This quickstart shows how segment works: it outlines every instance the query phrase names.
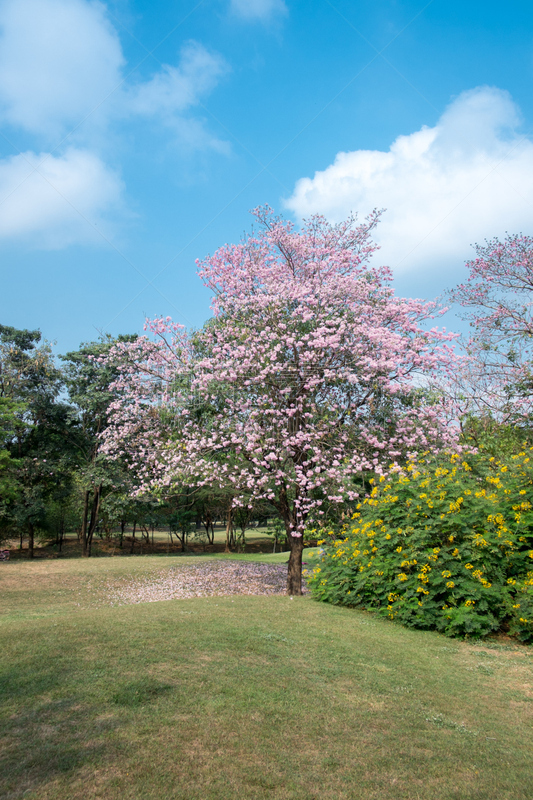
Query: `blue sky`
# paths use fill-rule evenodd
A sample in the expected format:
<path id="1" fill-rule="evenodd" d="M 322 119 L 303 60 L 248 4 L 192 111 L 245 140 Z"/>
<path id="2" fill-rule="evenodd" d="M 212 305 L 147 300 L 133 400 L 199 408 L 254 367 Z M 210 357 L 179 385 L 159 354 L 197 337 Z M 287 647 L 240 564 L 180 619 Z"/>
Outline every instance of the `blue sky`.
<path id="1" fill-rule="evenodd" d="M 64 352 L 107 331 L 113 334 L 141 331 L 145 316 L 168 315 L 189 326 L 200 326 L 209 315 L 209 296 L 196 275 L 195 261 L 251 228 L 250 208 L 266 203 L 295 221 L 316 212 L 338 221 L 353 211 L 363 217 L 374 207 L 387 208 L 376 237 L 383 248 L 375 258 L 393 267 L 398 293 L 432 299 L 464 277 L 471 243 L 509 231 L 533 234 L 533 8 L 527 0 L 503 3 L 456 0 L 375 0 L 371 3 L 345 0 L 108 0 L 4 0 L 0 2 L 0 242 L 2 270 L 0 322 L 18 327 L 38 328 Z"/>

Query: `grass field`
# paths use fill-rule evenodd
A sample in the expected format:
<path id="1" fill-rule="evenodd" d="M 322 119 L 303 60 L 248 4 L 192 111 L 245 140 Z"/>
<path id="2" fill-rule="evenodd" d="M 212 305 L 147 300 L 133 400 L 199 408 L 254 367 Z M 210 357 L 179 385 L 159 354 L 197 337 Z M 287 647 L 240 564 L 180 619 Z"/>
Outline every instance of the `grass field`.
<path id="1" fill-rule="evenodd" d="M 0 798 L 44 800 L 168 800 L 337 800 L 365 798 L 372 800 L 531 800 L 533 796 L 533 650 L 501 640 L 478 645 L 405 629 L 361 612 L 318 604 L 306 597 L 264 596 L 209 597 L 118 606 L 109 605 L 109 588 L 126 580 L 148 581 L 154 573 L 211 559 L 162 555 L 113 559 L 13 561 L 0 565 L 0 646 L 1 690 Z M 258 558 L 286 560 L 286 554 Z"/>

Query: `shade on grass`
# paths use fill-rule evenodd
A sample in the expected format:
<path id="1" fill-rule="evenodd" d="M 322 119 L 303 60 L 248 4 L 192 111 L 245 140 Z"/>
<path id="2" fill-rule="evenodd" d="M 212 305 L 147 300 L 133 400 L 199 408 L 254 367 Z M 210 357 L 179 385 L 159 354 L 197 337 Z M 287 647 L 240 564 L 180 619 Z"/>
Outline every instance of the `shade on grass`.
<path id="1" fill-rule="evenodd" d="M 162 568 L 163 558 L 37 564 L 9 563 L 0 573 L 4 615 L 0 629 L 1 707 L 0 797 L 41 800 L 134 799 L 219 800 L 293 800 L 353 798 L 447 800 L 496 798 L 530 800 L 532 726 L 532 652 L 524 647 L 453 642 L 435 634 L 407 630 L 360 612 L 318 604 L 306 598 L 234 596 L 186 599 L 116 607 L 95 605 L 100 588 L 134 573 L 139 581 Z M 168 559 L 173 568 L 180 559 Z"/>

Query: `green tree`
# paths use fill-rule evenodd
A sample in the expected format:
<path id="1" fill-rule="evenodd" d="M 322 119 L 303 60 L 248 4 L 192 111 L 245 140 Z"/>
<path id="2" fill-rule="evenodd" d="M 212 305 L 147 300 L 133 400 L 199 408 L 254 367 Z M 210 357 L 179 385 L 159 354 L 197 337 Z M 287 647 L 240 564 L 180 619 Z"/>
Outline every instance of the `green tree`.
<path id="1" fill-rule="evenodd" d="M 99 340 L 82 344 L 78 351 L 72 351 L 60 357 L 64 364 L 64 378 L 70 400 L 75 410 L 76 426 L 72 442 L 76 457 L 76 469 L 82 492 L 82 501 L 80 534 L 83 556 L 90 558 L 93 538 L 98 522 L 104 498 L 115 491 L 124 495 L 124 487 L 131 492 L 131 477 L 120 461 L 111 461 L 99 453 L 100 436 L 108 424 L 109 406 L 117 396 L 110 387 L 118 375 L 113 359 L 105 358 L 116 344 L 135 341 L 136 335 L 121 335 L 116 338 L 106 335 Z"/>
<path id="2" fill-rule="evenodd" d="M 49 524 L 47 508 L 58 488 L 68 483 L 70 470 L 65 452 L 72 420 L 70 408 L 60 397 L 63 386 L 61 372 L 54 363 L 50 344 L 42 341 L 40 331 L 19 330 L 9 326 L 0 325 L 0 427 L 2 439 L 2 483 L 8 486 L 3 500 L 1 521 L 4 533 L 28 534 L 30 558 L 34 555 L 35 531 L 45 531 Z"/>

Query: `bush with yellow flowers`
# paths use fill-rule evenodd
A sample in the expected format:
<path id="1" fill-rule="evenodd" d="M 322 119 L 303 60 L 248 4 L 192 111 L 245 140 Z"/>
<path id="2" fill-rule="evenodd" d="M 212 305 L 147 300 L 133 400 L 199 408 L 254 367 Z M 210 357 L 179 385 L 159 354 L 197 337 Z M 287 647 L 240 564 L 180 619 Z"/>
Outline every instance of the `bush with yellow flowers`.
<path id="1" fill-rule="evenodd" d="M 404 469 L 381 476 L 341 534 L 326 537 L 321 557 L 307 578 L 312 594 L 316 599 L 332 603 L 373 609 L 393 620 L 418 628 L 439 630 L 450 636 L 480 637 L 501 629 L 525 642 L 533 642 L 533 452 L 532 448 L 517 453 L 502 461 L 481 452 L 464 456 L 453 455 L 433 461 L 425 459 L 409 463 Z"/>

